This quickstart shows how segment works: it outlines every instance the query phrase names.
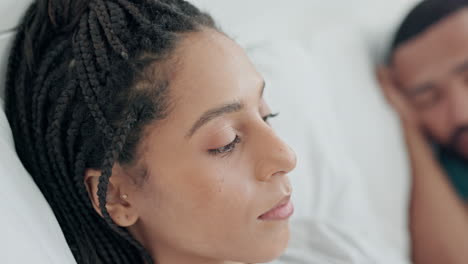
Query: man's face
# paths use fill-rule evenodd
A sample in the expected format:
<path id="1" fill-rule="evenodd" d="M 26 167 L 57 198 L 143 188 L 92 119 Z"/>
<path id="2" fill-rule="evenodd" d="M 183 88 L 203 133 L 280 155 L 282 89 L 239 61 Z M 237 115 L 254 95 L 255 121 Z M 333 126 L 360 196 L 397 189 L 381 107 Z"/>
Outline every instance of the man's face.
<path id="1" fill-rule="evenodd" d="M 468 9 L 463 9 L 436 24 L 420 35 L 397 48 L 393 56 L 392 67 L 393 76 L 398 86 L 407 97 L 415 110 L 429 136 L 437 143 L 454 150 L 468 160 Z"/>

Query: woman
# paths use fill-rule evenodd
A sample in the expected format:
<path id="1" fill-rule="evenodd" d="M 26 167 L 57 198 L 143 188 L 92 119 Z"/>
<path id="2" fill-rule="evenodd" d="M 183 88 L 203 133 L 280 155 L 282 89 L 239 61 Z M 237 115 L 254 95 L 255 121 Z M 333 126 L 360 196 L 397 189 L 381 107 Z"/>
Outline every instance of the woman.
<path id="1" fill-rule="evenodd" d="M 12 127 L 18 154 L 49 202 L 62 228 L 68 243 L 78 263 L 214 263 L 249 263 L 266 262 L 278 257 L 286 246 L 289 234 L 287 220 L 294 210 L 290 200 L 291 190 L 286 174 L 295 167 L 295 154 L 274 133 L 268 124 L 268 119 L 274 116 L 262 98 L 264 82 L 240 47 L 216 28 L 212 18 L 185 1 L 177 0 L 36 0 L 25 14 L 14 43 L 9 63 L 7 82 L 7 114 Z"/>

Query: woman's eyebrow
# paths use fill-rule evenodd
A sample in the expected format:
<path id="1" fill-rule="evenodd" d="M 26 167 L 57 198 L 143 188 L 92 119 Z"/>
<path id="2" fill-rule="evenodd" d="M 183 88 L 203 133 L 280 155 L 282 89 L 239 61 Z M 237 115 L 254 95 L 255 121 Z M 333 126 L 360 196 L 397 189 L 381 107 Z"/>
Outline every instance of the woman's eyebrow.
<path id="1" fill-rule="evenodd" d="M 225 114 L 236 112 L 238 112 L 242 110 L 244 106 L 241 102 L 232 102 L 234 103 L 230 103 L 222 105 L 206 111 L 206 112 L 202 114 L 198 120 L 197 120 L 189 131 L 186 136 L 188 138 L 192 136 L 198 129 L 210 121 Z"/>
<path id="2" fill-rule="evenodd" d="M 190 138 L 198 129 L 210 121 L 225 114 L 236 112 L 238 112 L 242 110 L 244 106 L 241 102 L 237 101 L 219 106 L 212 109 L 208 110 L 203 114 L 200 117 L 194 124 L 187 134 L 186 133 L 186 138 Z M 261 99 L 264 93 L 265 85 L 266 85 L 263 79 L 260 88 L 260 93 L 259 95 Z"/>

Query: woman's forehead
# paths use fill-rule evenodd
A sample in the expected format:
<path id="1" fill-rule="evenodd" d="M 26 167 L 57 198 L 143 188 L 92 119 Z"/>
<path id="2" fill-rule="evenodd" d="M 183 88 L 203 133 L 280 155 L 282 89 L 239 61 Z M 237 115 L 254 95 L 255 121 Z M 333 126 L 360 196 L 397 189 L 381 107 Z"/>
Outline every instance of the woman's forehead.
<path id="1" fill-rule="evenodd" d="M 192 34 L 182 41 L 178 49 L 177 55 L 179 63 L 174 77 L 171 81 L 170 88 L 171 97 L 174 98 L 177 105 L 175 108 L 183 108 L 184 112 L 197 112 L 204 111 L 208 108 L 213 106 L 238 100 L 258 94 L 257 88 L 262 84 L 263 80 L 242 48 L 236 43 L 224 35 L 213 30 L 207 30 Z"/>

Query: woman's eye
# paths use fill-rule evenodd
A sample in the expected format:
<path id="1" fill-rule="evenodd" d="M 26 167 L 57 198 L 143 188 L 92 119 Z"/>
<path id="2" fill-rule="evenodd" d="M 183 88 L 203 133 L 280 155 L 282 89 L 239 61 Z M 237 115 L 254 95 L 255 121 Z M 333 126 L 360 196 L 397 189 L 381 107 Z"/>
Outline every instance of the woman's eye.
<path id="1" fill-rule="evenodd" d="M 268 120 L 272 118 L 276 117 L 280 114 L 279 113 L 275 113 L 273 114 L 269 114 L 267 115 L 262 117 L 262 118 L 264 121 L 264 122 L 268 123 Z"/>
<path id="2" fill-rule="evenodd" d="M 238 143 L 240 143 L 240 137 L 236 135 L 235 139 L 230 143 L 220 148 L 207 150 L 209 153 L 215 155 L 228 154 L 232 152 L 235 148 Z"/>

